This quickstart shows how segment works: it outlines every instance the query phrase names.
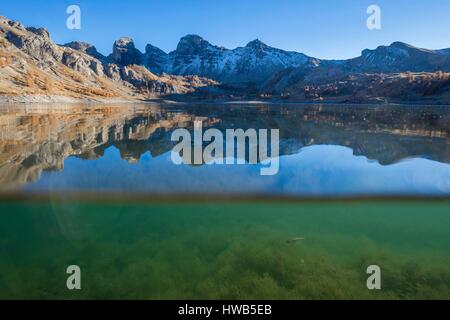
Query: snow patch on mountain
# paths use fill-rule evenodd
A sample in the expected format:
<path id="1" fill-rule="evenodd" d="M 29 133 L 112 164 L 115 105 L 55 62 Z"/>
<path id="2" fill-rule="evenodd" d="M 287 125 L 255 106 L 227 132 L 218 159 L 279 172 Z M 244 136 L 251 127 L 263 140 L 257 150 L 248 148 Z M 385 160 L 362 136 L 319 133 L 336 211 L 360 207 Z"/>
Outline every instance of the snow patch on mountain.
<path id="1" fill-rule="evenodd" d="M 147 66 L 152 72 L 159 73 L 163 72 L 171 74 L 182 75 L 189 75 L 193 74 L 229 83 L 261 83 L 267 80 L 275 73 L 289 67 L 298 67 L 307 65 L 314 67 L 320 64 L 320 60 L 309 57 L 301 53 L 284 51 L 279 49 L 273 48 L 265 44 L 258 39 L 250 42 L 244 47 L 240 47 L 231 50 L 226 48 L 213 45 L 199 36 L 195 35 L 189 35 L 182 38 L 179 43 L 176 50 L 168 54 L 159 51 L 159 56 L 145 59 L 154 62 L 152 63 L 147 62 Z M 155 63 L 155 60 L 161 61 L 161 63 Z"/>

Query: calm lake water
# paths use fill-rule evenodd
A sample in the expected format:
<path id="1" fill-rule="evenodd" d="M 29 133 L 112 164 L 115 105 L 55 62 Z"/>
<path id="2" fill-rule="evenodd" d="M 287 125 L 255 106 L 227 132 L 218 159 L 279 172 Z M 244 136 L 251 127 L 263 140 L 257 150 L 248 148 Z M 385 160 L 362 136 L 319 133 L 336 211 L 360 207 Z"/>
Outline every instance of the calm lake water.
<path id="1" fill-rule="evenodd" d="M 263 105 L 141 105 L 137 106 L 5 106 L 0 108 L 0 298 L 84 299 L 88 298 L 187 299 L 382 299 L 450 299 L 450 111 L 447 107 L 292 105 L 267 106 Z M 280 167 L 277 176 L 260 176 L 261 164 L 229 165 L 174 165 L 171 159 L 171 133 L 180 127 L 193 131 L 195 121 L 201 119 L 206 129 L 280 129 Z M 69 291 L 66 287 L 66 267 L 77 264 L 82 269 L 82 291 Z M 382 273 L 382 290 L 369 291 L 366 286 L 367 268 L 370 264 L 380 266 Z M 202 200 L 178 198 L 170 201 L 168 196 L 202 196 Z M 358 200 L 357 196 L 384 196 L 370 200 Z M 89 198 L 64 196 L 74 194 L 90 194 Z M 386 196 L 412 196 L 416 198 L 390 199 Z M 348 200 L 329 199 L 348 195 Z M 237 200 L 235 195 L 248 198 Z M 229 196 L 220 200 L 215 196 Z"/>
<path id="2" fill-rule="evenodd" d="M 120 192 L 158 194 L 215 194 L 311 196 L 372 195 L 450 195 L 450 116 L 448 107 L 423 107 L 301 106 L 297 105 L 279 106 L 241 105 L 185 106 L 149 106 L 87 107 L 12 107 L 0 109 L 0 190 L 50 193 L 75 191 Z M 215 128 L 224 133 L 226 129 L 280 129 L 280 161 L 278 174 L 271 176 L 260 176 L 261 164 L 233 165 L 175 165 L 170 157 L 175 143 L 170 140 L 173 130 L 185 128 L 193 132 L 194 120 L 203 120 L 204 129 Z"/>

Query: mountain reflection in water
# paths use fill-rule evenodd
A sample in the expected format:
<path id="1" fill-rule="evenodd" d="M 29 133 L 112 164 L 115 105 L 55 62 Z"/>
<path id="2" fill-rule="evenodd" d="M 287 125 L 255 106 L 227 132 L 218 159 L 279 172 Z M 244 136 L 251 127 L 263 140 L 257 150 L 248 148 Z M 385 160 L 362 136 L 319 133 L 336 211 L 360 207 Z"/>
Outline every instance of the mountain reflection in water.
<path id="1" fill-rule="evenodd" d="M 450 195 L 450 115 L 447 107 L 383 106 L 284 105 L 280 106 L 252 105 L 126 105 L 122 106 L 0 106 L 0 190 L 45 192 L 62 191 L 119 191 L 173 194 L 186 193 L 300 195 L 369 195 L 374 194 Z M 228 165 L 176 166 L 171 162 L 170 153 L 175 144 L 170 140 L 172 131 L 182 127 L 192 131 L 195 119 L 201 119 L 205 128 L 216 128 L 223 132 L 227 129 L 280 129 L 280 172 L 277 176 L 265 177 L 259 175 L 259 165 Z"/>

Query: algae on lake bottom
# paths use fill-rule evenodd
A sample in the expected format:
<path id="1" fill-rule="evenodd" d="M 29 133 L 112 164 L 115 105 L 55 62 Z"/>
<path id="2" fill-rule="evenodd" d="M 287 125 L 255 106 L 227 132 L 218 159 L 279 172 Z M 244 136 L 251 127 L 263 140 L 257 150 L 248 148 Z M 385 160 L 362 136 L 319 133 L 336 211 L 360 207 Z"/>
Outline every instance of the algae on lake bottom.
<path id="1" fill-rule="evenodd" d="M 119 202 L 109 203 L 80 201 L 63 202 L 55 199 L 50 202 L 0 202 L 0 298 L 86 299 L 91 298 L 114 299 L 310 299 L 450 299 L 450 201 L 393 201 L 239 202 L 135 203 Z M 66 287 L 66 267 L 73 264 L 80 265 L 82 273 L 82 291 L 69 291 Z M 380 265 L 382 272 L 382 291 L 369 291 L 366 286 L 366 267 L 373 264 Z M 290 243 L 286 240 L 301 236 L 304 240 Z"/>

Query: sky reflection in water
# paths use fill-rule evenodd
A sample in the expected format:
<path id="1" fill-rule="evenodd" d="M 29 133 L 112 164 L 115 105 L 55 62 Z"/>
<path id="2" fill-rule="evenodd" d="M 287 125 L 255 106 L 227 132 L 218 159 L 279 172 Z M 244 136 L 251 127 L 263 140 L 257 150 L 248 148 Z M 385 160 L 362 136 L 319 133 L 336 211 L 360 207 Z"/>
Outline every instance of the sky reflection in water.
<path id="1" fill-rule="evenodd" d="M 385 106 L 369 107 L 312 105 L 260 106 L 217 105 L 211 106 L 160 106 L 82 107 L 76 106 L 47 109 L 29 108 L 8 108 L 0 110 L 1 129 L 0 190 L 18 190 L 38 192 L 92 191 L 99 192 L 121 191 L 155 194 L 214 194 L 314 196 L 352 195 L 450 195 L 449 110 L 445 107 L 402 107 Z M 175 144 L 170 138 L 173 131 L 178 128 L 192 130 L 195 119 L 202 119 L 205 128 L 217 128 L 222 132 L 230 128 L 280 129 L 280 170 L 276 176 L 260 176 L 260 165 L 174 165 L 171 160 L 171 150 Z"/>

